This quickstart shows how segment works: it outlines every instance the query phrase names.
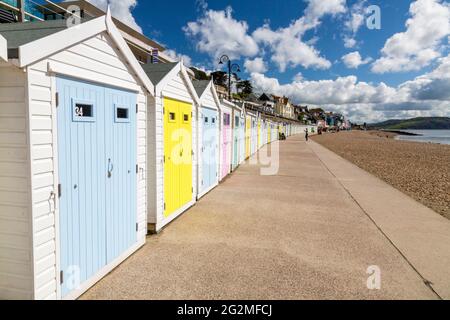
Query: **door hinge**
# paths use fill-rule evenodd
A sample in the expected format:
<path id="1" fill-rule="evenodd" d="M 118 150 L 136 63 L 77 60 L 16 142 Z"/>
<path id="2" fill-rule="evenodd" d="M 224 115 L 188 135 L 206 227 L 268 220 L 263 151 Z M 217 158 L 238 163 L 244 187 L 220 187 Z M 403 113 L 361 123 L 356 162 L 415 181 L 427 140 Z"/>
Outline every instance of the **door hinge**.
<path id="1" fill-rule="evenodd" d="M 63 284 L 64 282 L 64 272 L 62 271 L 60 271 L 60 284 Z"/>
<path id="2" fill-rule="evenodd" d="M 139 108 L 137 103 L 136 106 L 136 113 L 138 113 L 139 109 L 138 111 Z"/>
<path id="3" fill-rule="evenodd" d="M 60 106 L 59 105 L 59 94 L 57 91 L 55 95 L 55 99 L 56 107 Z"/>
<path id="4" fill-rule="evenodd" d="M 137 222 L 136 224 L 136 232 L 138 232 L 139 228 L 139 226 Z"/>
<path id="5" fill-rule="evenodd" d="M 192 194 L 194 192 L 193 188 L 192 186 L 191 190 Z"/>
<path id="6" fill-rule="evenodd" d="M 58 198 L 61 198 L 62 194 L 62 188 L 61 184 L 58 184 Z"/>
<path id="7" fill-rule="evenodd" d="M 163 114 L 165 114 L 165 107 L 163 107 Z"/>
<path id="8" fill-rule="evenodd" d="M 136 166 L 136 173 L 137 175 L 139 171 L 139 167 L 137 164 Z"/>
<path id="9" fill-rule="evenodd" d="M 164 203 L 164 210 L 166 210 L 166 203 Z"/>

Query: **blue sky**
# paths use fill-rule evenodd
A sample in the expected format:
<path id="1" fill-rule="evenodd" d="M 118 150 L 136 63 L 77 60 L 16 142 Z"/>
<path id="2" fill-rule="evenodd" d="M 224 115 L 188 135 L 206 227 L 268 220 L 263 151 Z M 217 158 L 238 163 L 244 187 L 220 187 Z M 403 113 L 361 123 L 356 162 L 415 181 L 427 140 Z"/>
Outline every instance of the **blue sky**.
<path id="1" fill-rule="evenodd" d="M 450 76 L 447 71 L 450 66 L 449 50 L 450 40 L 450 3 L 443 0 L 316 0 L 251 1 L 235 0 L 185 0 L 181 1 L 113 0 L 111 4 L 114 16 L 132 25 L 170 49 L 169 53 L 174 57 L 183 57 L 186 63 L 211 71 L 221 67 L 217 64 L 220 54 L 228 54 L 242 67 L 241 78 L 252 80 L 257 91 L 267 91 L 288 96 L 296 103 L 322 106 L 329 109 L 345 113 L 355 121 L 375 121 L 390 118 L 405 118 L 417 116 L 450 116 Z M 367 20 L 374 12 L 367 9 L 374 5 L 380 9 L 381 29 L 368 29 Z M 100 5 L 106 0 L 91 0 Z"/>
<path id="2" fill-rule="evenodd" d="M 175 1 L 178 11 L 173 12 L 174 5 L 173 1 L 150 3 L 141 0 L 133 12 L 137 22 L 142 28 L 145 34 L 165 44 L 168 48 L 173 49 L 192 58 L 193 63 L 206 66 L 210 69 L 219 67 L 209 55 L 196 50 L 195 40 L 187 36 L 183 30 L 187 23 L 195 20 L 202 14 L 198 3 L 189 1 Z M 212 10 L 223 10 L 229 6 L 233 9 L 233 17 L 239 21 L 247 21 L 250 32 L 256 29 L 269 20 L 272 28 L 286 27 L 292 21 L 302 15 L 306 7 L 306 3 L 300 0 L 291 0 L 275 1 L 271 0 L 251 1 L 232 1 L 217 0 L 208 2 L 208 8 Z M 362 56 L 377 57 L 387 38 L 393 34 L 404 30 L 404 25 L 411 0 L 382 1 L 378 0 L 370 3 L 379 5 L 382 9 L 382 30 L 370 30 L 361 27 L 357 37 L 361 43 L 359 47 Z M 302 72 L 305 78 L 315 80 L 326 78 L 333 78 L 337 75 L 344 75 L 355 74 L 360 78 L 366 81 L 384 81 L 390 84 L 397 85 L 415 75 L 414 73 L 381 75 L 376 75 L 370 72 L 370 67 L 366 65 L 356 70 L 350 70 L 340 61 L 327 70 L 307 69 L 300 66 L 280 73 L 275 66 L 269 66 L 268 75 L 277 77 L 281 82 L 289 82 L 298 72 Z M 316 47 L 331 61 L 339 60 L 344 54 L 354 51 L 345 47 L 342 38 L 342 18 L 326 17 L 321 27 L 308 33 L 306 41 L 315 36 L 319 38 Z M 169 12 L 172 11 L 174 18 L 169 24 L 166 17 L 159 12 Z M 238 62 L 242 67 L 245 61 L 238 58 Z M 242 77 L 249 77 L 248 73 L 243 73 Z M 347 1 L 350 5 L 358 1 Z M 395 7 L 390 3 L 395 1 Z M 228 53 L 224 49 L 224 54 Z"/>

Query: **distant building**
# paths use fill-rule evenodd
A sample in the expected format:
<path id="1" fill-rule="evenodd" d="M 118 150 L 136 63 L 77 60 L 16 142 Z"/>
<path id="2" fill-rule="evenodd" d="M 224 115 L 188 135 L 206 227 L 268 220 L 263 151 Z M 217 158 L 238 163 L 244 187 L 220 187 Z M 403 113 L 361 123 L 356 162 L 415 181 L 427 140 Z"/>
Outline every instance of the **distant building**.
<path id="1" fill-rule="evenodd" d="M 275 109 L 276 103 L 271 96 L 264 93 L 259 97 L 259 100 L 262 104 L 265 114 L 266 113 L 273 115 L 275 114 Z"/>
<path id="2" fill-rule="evenodd" d="M 226 87 L 219 85 L 215 85 L 216 91 L 220 99 L 224 99 L 227 100 L 228 98 L 228 89 Z"/>
<path id="3" fill-rule="evenodd" d="M 274 100 L 275 104 L 275 114 L 282 117 L 290 119 L 295 119 L 294 111 L 294 107 L 293 106 L 289 100 L 289 98 L 285 97 L 286 96 L 281 97 L 274 95 L 272 95 L 272 99 Z"/>

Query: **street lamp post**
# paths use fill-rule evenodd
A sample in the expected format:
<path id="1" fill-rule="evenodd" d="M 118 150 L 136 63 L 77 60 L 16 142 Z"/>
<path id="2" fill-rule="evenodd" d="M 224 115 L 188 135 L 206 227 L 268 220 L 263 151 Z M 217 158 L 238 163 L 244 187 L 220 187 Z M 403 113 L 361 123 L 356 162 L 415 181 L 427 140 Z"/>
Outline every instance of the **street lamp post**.
<path id="1" fill-rule="evenodd" d="M 219 63 L 221 65 L 227 62 L 228 70 L 228 100 L 231 101 L 231 76 L 233 69 L 237 70 L 234 72 L 241 72 L 240 67 L 238 64 L 233 64 L 230 59 L 227 55 L 224 55 L 220 58 Z"/>

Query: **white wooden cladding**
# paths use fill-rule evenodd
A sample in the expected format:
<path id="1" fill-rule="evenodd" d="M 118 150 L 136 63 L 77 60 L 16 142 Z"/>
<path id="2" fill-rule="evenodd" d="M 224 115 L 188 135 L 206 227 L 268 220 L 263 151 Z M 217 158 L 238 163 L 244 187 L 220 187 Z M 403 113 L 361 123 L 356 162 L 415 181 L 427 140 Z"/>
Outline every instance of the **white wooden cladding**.
<path id="1" fill-rule="evenodd" d="M 0 81 L 0 219 L 4 227 L 0 227 L 0 298 L 35 299 L 60 299 L 58 270 L 59 266 L 58 253 L 58 210 L 51 198 L 51 193 L 57 193 L 57 152 L 55 75 L 59 74 L 75 77 L 81 75 L 81 79 L 109 86 L 114 86 L 138 92 L 137 105 L 137 157 L 139 169 L 137 214 L 139 243 L 144 243 L 147 231 L 147 186 L 146 182 L 147 158 L 147 96 L 142 88 L 143 84 L 130 68 L 129 64 L 108 33 L 105 32 L 28 66 L 25 71 L 11 66 L 1 68 Z"/>
<path id="2" fill-rule="evenodd" d="M 149 189 L 148 196 L 148 223 L 154 225 L 157 232 L 169 223 L 175 219 L 188 208 L 195 203 L 197 196 L 197 165 L 198 161 L 197 142 L 197 133 L 198 106 L 199 100 L 184 67 L 180 63 L 170 72 L 155 87 L 156 92 L 155 99 L 149 99 L 148 109 L 149 113 L 147 127 L 148 125 L 148 161 L 149 165 L 148 176 Z M 163 118 L 164 98 L 169 98 L 193 104 L 192 105 L 192 147 L 194 155 L 192 169 L 192 187 L 194 191 L 192 201 L 169 217 L 164 217 L 164 133 Z"/>

